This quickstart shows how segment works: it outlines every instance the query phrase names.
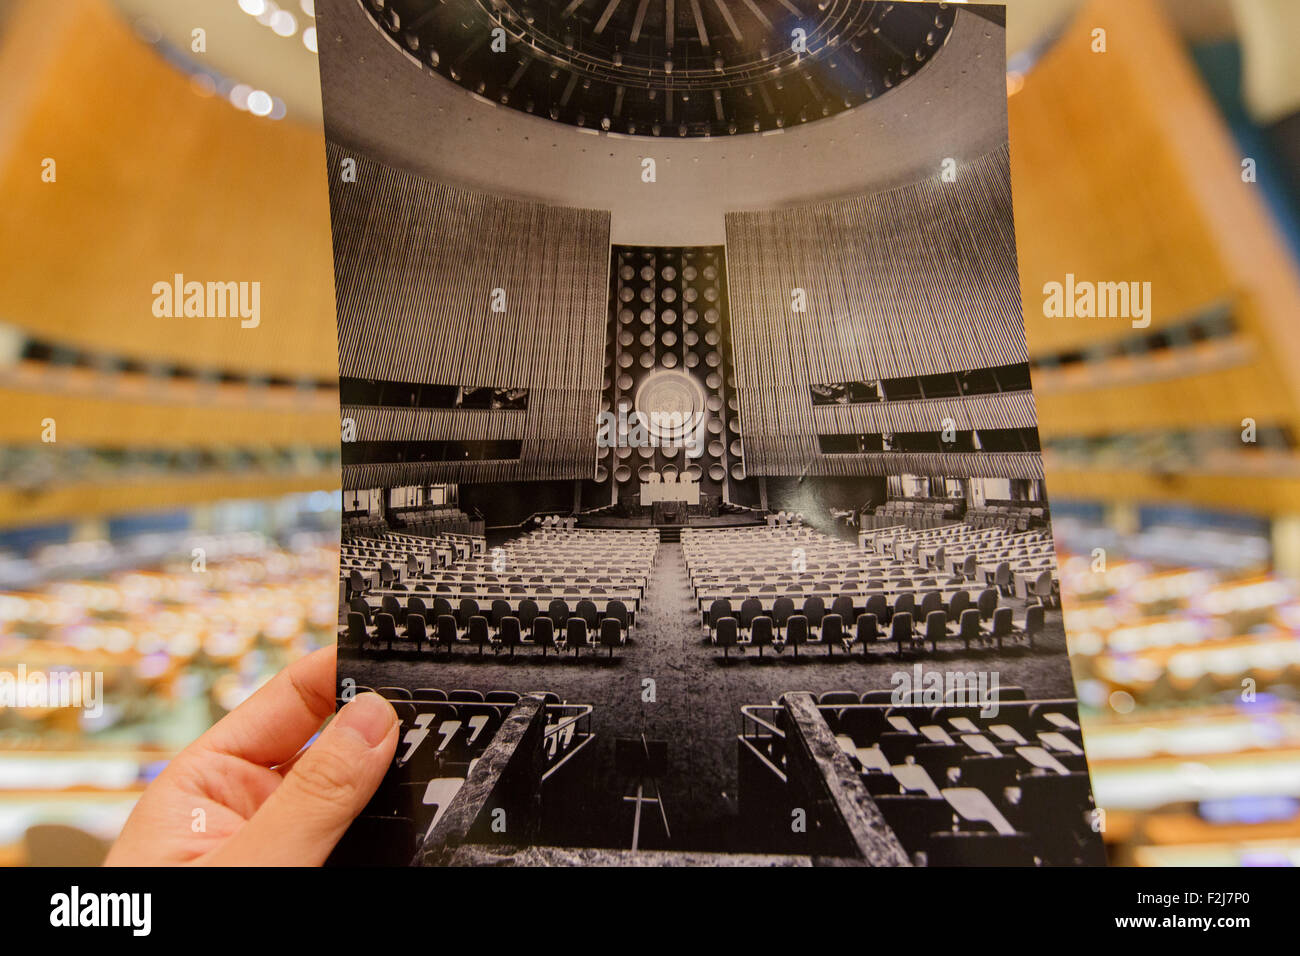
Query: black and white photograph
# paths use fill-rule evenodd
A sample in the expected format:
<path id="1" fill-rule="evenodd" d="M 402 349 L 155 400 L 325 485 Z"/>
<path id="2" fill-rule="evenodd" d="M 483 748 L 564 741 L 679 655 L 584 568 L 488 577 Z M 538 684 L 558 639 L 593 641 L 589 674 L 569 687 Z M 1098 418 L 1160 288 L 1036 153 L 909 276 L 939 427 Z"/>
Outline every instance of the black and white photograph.
<path id="1" fill-rule="evenodd" d="M 339 331 L 343 520 L 339 590 L 338 703 L 371 689 L 393 702 L 403 727 L 386 781 L 333 854 L 338 864 L 799 865 L 826 858 L 877 865 L 1072 865 L 1104 863 L 1074 699 L 1019 292 L 1010 181 L 1003 7 L 938 3 L 590 0 L 497 3 L 333 0 L 317 4 Z"/>

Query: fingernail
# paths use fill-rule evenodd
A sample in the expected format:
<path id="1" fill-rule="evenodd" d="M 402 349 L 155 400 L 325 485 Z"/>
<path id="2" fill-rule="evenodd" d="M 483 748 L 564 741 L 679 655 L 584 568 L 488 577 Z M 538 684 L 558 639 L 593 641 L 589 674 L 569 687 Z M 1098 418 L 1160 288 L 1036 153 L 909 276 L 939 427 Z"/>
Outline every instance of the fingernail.
<path id="1" fill-rule="evenodd" d="M 369 747 L 375 747 L 384 740 L 396 719 L 396 713 L 390 704 L 381 696 L 373 692 L 366 692 L 356 697 L 341 710 L 334 721 L 343 728 L 351 730 L 359 735 Z"/>

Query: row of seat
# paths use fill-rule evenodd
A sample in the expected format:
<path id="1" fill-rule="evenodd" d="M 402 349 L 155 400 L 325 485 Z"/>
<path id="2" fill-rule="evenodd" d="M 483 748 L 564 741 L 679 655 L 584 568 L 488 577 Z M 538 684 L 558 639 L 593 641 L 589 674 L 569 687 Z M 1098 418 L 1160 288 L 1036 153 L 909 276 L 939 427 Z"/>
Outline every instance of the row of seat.
<path id="1" fill-rule="evenodd" d="M 758 647 L 760 657 L 765 647 L 771 647 L 779 653 L 788 645 L 797 657 L 799 647 L 814 642 L 825 646 L 829 655 L 833 655 L 837 645 L 850 655 L 855 644 L 860 646 L 865 657 L 873 647 L 893 642 L 900 656 L 908 650 L 921 650 L 928 643 L 933 654 L 941 642 L 960 641 L 968 652 L 973 645 L 994 645 L 1000 650 L 1006 641 L 1024 641 L 1032 650 L 1035 636 L 1043 631 L 1045 611 L 1041 605 L 1030 605 L 1022 621 L 1014 620 L 1011 607 L 998 607 L 986 622 L 977 607 L 961 611 L 954 630 L 947 612 L 941 609 L 931 611 L 914 624 L 914 614 L 904 611 L 894 613 L 887 630 L 882 630 L 877 615 L 869 612 L 858 615 L 852 630 L 848 629 L 845 618 L 836 613 L 825 613 L 816 632 L 805 614 L 791 614 L 779 629 L 773 617 L 762 615 L 753 617 L 745 629 L 736 616 L 718 618 L 711 634 L 713 644 L 723 649 L 724 658 L 734 649 L 743 650 L 745 646 Z"/>
<path id="2" fill-rule="evenodd" d="M 626 633 L 615 618 L 608 617 L 601 619 L 594 638 L 586 619 L 574 616 L 567 619 L 562 630 L 558 630 L 549 616 L 538 616 L 526 633 L 518 616 L 504 616 L 494 630 L 484 615 L 473 615 L 462 630 L 453 615 L 443 614 L 437 617 L 434 631 L 430 635 L 423 614 L 407 613 L 403 629 L 399 631 L 393 614 L 382 612 L 375 614 L 373 627 L 367 627 L 363 614 L 352 610 L 347 617 L 347 628 L 339 634 L 340 646 L 363 653 L 381 650 L 389 652 L 409 644 L 418 655 L 427 645 L 430 650 L 439 648 L 449 653 L 460 644 L 478 646 L 480 654 L 490 645 L 496 654 L 505 649 L 512 657 L 519 648 L 540 647 L 544 656 L 548 650 L 564 651 L 572 649 L 577 657 L 584 648 L 607 648 L 610 658 L 626 641 Z"/>

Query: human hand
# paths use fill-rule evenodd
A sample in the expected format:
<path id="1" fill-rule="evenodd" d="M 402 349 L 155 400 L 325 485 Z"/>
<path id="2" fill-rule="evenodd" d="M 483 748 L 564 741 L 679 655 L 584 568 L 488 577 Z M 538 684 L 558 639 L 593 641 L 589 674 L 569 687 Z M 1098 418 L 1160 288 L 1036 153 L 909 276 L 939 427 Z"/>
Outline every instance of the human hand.
<path id="1" fill-rule="evenodd" d="M 126 866 L 196 864 L 212 865 L 313 866 L 322 864 L 344 832 L 376 791 L 395 753 L 400 724 L 390 703 L 373 693 L 359 695 L 342 709 L 307 750 L 302 747 L 335 709 L 335 648 L 324 648 L 291 664 L 180 753 L 144 791 L 105 863 Z"/>

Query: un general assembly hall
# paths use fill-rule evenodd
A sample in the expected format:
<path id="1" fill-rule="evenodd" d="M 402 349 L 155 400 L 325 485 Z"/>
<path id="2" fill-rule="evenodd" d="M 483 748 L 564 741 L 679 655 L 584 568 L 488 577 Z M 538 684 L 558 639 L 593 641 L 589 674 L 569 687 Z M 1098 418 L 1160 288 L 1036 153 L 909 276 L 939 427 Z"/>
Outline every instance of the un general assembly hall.
<path id="1" fill-rule="evenodd" d="M 392 766 L 328 862 L 351 865 L 1082 866 L 1300 861 L 1300 653 L 1300 455 L 1298 95 L 1278 75 L 1284 31 L 1232 4 L 1104 0 L 996 4 L 819 0 L 231 0 L 196 57 L 188 19 L 155 0 L 79 0 L 54 13 L 16 2 L 0 23 L 0 84 L 16 91 L 0 120 L 0 315 L 7 354 L 7 473 L 0 495 L 0 645 L 105 669 L 111 734 L 57 722 L 4 729 L 59 734 L 60 779 L 83 787 L 55 819 L 19 800 L 0 819 L 0 862 L 100 855 L 158 763 L 313 647 L 337 646 L 336 707 L 373 690 L 401 721 Z M 43 158 L 57 159 L 58 189 L 38 189 Z M 213 40 L 249 36 L 243 61 Z M 114 129 L 85 133 L 116 102 Z"/>

